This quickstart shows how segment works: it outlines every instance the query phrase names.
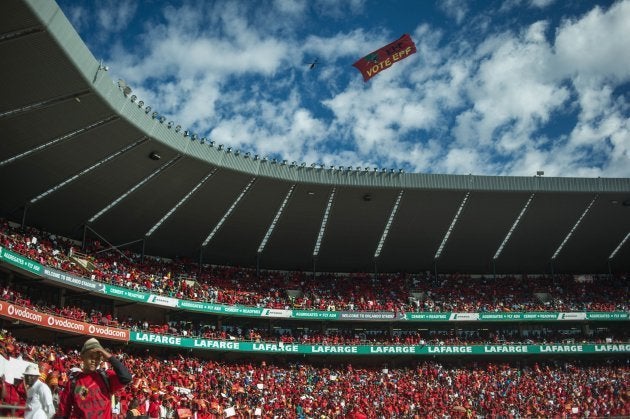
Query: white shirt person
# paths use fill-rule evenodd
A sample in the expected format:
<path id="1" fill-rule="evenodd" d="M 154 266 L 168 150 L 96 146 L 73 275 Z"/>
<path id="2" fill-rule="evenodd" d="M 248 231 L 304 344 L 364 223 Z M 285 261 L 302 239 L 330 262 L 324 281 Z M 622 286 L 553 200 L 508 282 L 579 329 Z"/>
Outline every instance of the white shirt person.
<path id="1" fill-rule="evenodd" d="M 30 364 L 24 373 L 24 380 L 27 390 L 26 410 L 24 416 L 25 419 L 51 419 L 55 414 L 55 408 L 53 402 L 52 394 L 50 388 L 46 384 L 39 380 L 40 373 L 38 366 L 34 364 Z"/>

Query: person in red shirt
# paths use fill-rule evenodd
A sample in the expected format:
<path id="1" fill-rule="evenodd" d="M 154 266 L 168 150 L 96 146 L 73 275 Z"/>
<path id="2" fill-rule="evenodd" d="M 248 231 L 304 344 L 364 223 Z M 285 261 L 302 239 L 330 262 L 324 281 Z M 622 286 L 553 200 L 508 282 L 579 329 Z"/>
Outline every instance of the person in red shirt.
<path id="1" fill-rule="evenodd" d="M 111 396 L 131 381 L 132 377 L 130 372 L 118 358 L 107 352 L 95 338 L 90 338 L 85 343 L 81 351 L 81 356 L 83 363 L 83 370 L 70 379 L 60 398 L 59 412 L 58 416 L 69 419 L 80 418 L 93 418 L 112 419 Z M 97 369 L 104 359 L 111 364 L 113 370 L 102 371 Z"/>
<path id="2" fill-rule="evenodd" d="M 159 395 L 155 393 L 151 395 L 151 400 L 149 404 L 148 413 L 149 418 L 159 418 L 160 414 L 160 402 L 158 396 Z"/>

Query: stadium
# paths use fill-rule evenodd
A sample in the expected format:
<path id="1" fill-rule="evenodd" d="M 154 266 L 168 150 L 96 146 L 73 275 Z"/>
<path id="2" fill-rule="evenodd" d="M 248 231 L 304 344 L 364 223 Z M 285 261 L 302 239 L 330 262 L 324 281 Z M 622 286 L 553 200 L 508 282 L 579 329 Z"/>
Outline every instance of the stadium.
<path id="1" fill-rule="evenodd" d="M 630 358 L 628 273 L 630 269 L 630 178 L 605 178 L 426 174 L 379 168 L 332 166 L 283 161 L 225 147 L 168 122 L 164 116 L 138 99 L 124 82 L 112 79 L 107 68 L 94 57 L 57 4 L 51 0 L 12 0 L 0 2 L 0 44 L 2 91 L 0 98 L 0 177 L 4 189 L 0 201 L 1 372 L 4 378 L 0 415 L 23 417 L 26 397 L 20 380 L 28 362 L 37 364 L 43 380 L 57 396 L 68 389 L 70 367 L 82 367 L 78 349 L 92 336 L 124 361 L 134 380 L 116 393 L 112 411 L 101 417 L 125 417 L 133 401 L 146 417 L 244 418 L 623 417 L 630 415 Z M 171 416 L 152 416 L 156 405 L 169 406 Z"/>

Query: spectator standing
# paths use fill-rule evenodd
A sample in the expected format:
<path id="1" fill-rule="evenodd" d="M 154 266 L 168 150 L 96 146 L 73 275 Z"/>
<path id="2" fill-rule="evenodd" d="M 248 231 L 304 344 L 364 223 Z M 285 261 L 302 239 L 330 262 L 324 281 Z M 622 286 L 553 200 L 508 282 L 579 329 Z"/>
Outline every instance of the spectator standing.
<path id="1" fill-rule="evenodd" d="M 66 418 L 87 418 L 112 419 L 112 395 L 131 381 L 132 377 L 129 371 L 121 361 L 103 348 L 97 339 L 91 338 L 84 343 L 80 354 L 83 364 L 83 370 L 70 379 L 61 398 L 60 405 L 60 416 Z M 113 369 L 104 371 L 98 369 L 102 361 L 107 361 Z"/>
<path id="2" fill-rule="evenodd" d="M 39 367 L 35 364 L 29 364 L 24 373 L 24 381 L 27 391 L 26 410 L 24 415 L 25 419 L 49 419 L 53 417 L 55 412 L 51 390 L 45 383 L 39 380 L 40 374 Z"/>

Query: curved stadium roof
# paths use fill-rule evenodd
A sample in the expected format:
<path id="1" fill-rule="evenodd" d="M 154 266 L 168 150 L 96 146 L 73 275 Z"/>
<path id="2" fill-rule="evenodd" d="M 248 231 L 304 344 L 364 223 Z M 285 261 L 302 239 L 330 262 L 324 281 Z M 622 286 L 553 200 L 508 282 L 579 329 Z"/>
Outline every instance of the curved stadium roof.
<path id="1" fill-rule="evenodd" d="M 87 228 L 115 245 L 141 240 L 148 255 L 200 257 L 208 263 L 270 268 L 349 272 L 358 271 L 424 271 L 487 273 L 597 272 L 630 271 L 630 179 L 505 177 L 416 174 L 285 164 L 219 147 L 168 126 L 157 110 L 140 104 L 100 66 L 56 4 L 48 0 L 7 0 L 0 2 L 0 74 L 3 84 L 0 100 L 0 177 L 3 189 L 0 201 L 0 216 L 80 240 Z"/>

